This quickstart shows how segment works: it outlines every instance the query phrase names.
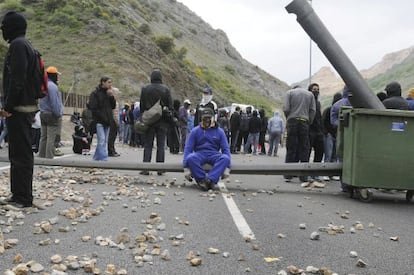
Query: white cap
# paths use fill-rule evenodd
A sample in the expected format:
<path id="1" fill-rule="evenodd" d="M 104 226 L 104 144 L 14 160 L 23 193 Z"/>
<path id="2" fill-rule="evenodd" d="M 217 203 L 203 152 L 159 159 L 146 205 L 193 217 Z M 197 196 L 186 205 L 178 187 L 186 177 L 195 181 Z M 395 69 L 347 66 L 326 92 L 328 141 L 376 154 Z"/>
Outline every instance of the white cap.
<path id="1" fill-rule="evenodd" d="M 191 101 L 189 99 L 185 99 L 187 100 L 184 100 L 184 104 L 188 104 L 191 105 Z"/>

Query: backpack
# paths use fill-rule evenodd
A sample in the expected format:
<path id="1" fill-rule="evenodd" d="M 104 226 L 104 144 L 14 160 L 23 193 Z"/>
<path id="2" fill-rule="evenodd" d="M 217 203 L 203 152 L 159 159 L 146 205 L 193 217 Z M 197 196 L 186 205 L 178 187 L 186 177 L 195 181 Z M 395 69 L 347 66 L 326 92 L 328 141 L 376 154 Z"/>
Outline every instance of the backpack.
<path id="1" fill-rule="evenodd" d="M 34 50 L 35 59 L 34 62 L 34 66 L 32 72 L 31 71 L 32 79 L 33 91 L 35 99 L 37 99 L 42 98 L 46 96 L 48 92 L 48 76 L 46 70 L 45 71 L 44 61 L 41 54 L 35 49 Z"/>

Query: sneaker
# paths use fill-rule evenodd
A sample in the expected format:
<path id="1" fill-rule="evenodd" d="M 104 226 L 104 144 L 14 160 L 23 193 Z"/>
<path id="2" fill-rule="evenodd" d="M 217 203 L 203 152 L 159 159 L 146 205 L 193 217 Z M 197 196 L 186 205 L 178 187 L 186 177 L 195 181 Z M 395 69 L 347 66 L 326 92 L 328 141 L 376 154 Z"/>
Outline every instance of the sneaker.
<path id="1" fill-rule="evenodd" d="M 323 176 L 322 179 L 324 181 L 328 181 L 331 179 L 327 176 Z"/>
<path id="2" fill-rule="evenodd" d="M 64 154 L 64 153 L 60 151 L 60 150 L 56 148 L 54 151 L 54 156 L 63 156 Z"/>
<path id="3" fill-rule="evenodd" d="M 193 176 L 191 174 L 187 174 L 184 176 L 186 177 L 184 178 L 190 182 L 194 181 L 193 180 Z"/>
<path id="4" fill-rule="evenodd" d="M 28 208 L 34 206 L 31 204 L 24 204 L 14 201 L 13 201 L 8 204 L 14 207 L 19 209 Z"/>
<path id="5" fill-rule="evenodd" d="M 159 175 L 160 176 L 165 174 L 165 172 L 161 171 L 157 171 L 157 175 Z"/>
<path id="6" fill-rule="evenodd" d="M 11 203 L 15 201 L 14 200 L 12 196 L 10 196 L 4 199 L 0 199 L 0 205 L 6 205 Z"/>
<path id="7" fill-rule="evenodd" d="M 221 179 L 225 179 L 229 177 L 230 177 L 230 169 L 228 168 L 226 168 L 221 177 Z"/>
<path id="8" fill-rule="evenodd" d="M 203 191 L 208 191 L 210 189 L 210 185 L 211 181 L 209 179 L 205 178 L 201 180 L 197 183 L 198 185 L 202 190 Z"/>
<path id="9" fill-rule="evenodd" d="M 150 174 L 149 171 L 144 170 L 142 171 L 138 174 L 145 175 L 149 175 Z"/>

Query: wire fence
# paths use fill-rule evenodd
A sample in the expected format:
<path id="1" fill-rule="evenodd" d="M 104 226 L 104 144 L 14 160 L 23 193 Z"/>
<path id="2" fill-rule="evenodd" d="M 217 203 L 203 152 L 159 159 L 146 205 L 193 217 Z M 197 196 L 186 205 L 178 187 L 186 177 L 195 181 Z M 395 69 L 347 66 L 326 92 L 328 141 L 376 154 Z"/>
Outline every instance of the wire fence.
<path id="1" fill-rule="evenodd" d="M 64 105 L 64 107 L 71 107 L 76 109 L 80 108 L 81 109 L 86 108 L 86 103 L 88 102 L 89 98 L 89 96 L 85 95 L 80 95 L 72 93 L 64 92 L 62 92 L 62 101 Z"/>

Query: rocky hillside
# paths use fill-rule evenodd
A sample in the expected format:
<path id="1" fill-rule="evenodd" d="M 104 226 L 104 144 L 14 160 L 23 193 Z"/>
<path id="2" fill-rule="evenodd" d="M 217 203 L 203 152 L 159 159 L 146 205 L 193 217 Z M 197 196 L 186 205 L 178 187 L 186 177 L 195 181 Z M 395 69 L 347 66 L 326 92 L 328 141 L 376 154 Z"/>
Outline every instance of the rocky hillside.
<path id="1" fill-rule="evenodd" d="M 45 0 L 12 0 L 0 2 L 0 11 L 2 15 L 9 10 L 17 10 L 23 12 L 28 20 L 29 27 L 27 36 L 43 55 L 48 65 L 56 66 L 62 73 L 60 82 L 62 90 L 80 94 L 88 94 L 97 84 L 101 76 L 110 75 L 121 92 L 120 100 L 139 100 L 140 88 L 149 81 L 149 74 L 153 68 L 161 68 L 165 83 L 171 88 L 173 97 L 182 101 L 187 97 L 196 103 L 199 99 L 201 89 L 209 84 L 215 91 L 215 100 L 222 106 L 235 102 L 242 102 L 264 107 L 268 110 L 280 105 L 282 93 L 288 89 L 288 85 L 245 60 L 231 44 L 223 31 L 214 29 L 184 5 L 174 0 Z M 6 46 L 4 41 L 1 45 L 1 52 L 5 51 Z"/>
<path id="2" fill-rule="evenodd" d="M 372 91 L 376 93 L 383 90 L 387 83 L 393 81 L 397 81 L 401 83 L 403 91 L 403 95 L 406 95 L 406 93 L 410 88 L 414 87 L 414 46 L 406 49 L 385 55 L 380 62 L 365 70 L 361 70 L 361 74 L 367 81 Z M 320 84 L 321 88 L 321 97 L 324 101 L 328 100 L 329 101 L 334 93 L 341 90 L 344 86 L 344 82 L 332 67 L 323 67 L 312 76 L 312 81 Z M 307 87 L 308 80 L 304 80 L 299 83 L 304 87 Z"/>

